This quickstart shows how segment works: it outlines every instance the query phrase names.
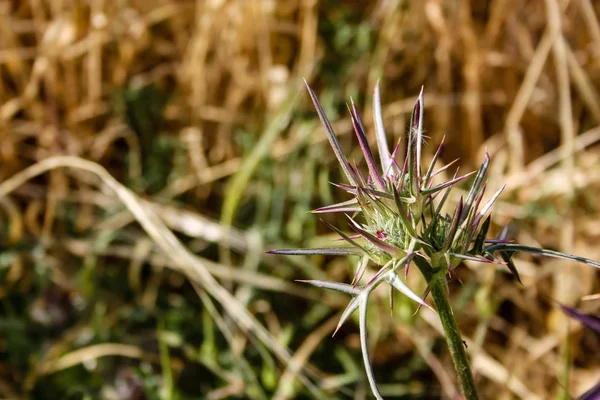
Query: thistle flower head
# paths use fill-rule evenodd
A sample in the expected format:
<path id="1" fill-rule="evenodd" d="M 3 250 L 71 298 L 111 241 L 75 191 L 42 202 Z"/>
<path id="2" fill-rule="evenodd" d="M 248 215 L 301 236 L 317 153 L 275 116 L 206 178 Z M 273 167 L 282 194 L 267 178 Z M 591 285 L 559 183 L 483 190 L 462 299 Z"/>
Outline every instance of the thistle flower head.
<path id="1" fill-rule="evenodd" d="M 403 159 L 398 159 L 398 146 L 390 153 L 385 135 L 378 84 L 375 90 L 373 112 L 379 159 L 377 164 L 370 148 L 362 120 L 354 103 L 348 107 L 352 123 L 369 172 L 363 173 L 359 166 L 348 161 L 326 116 L 316 95 L 307 83 L 307 88 L 332 148 L 348 181 L 334 185 L 354 196 L 350 200 L 316 209 L 314 213 L 345 213 L 351 233 L 324 222 L 347 242 L 346 246 L 311 249 L 283 249 L 270 251 L 270 253 L 290 255 L 359 255 L 355 276 L 351 284 L 322 281 L 303 281 L 316 286 L 342 292 L 352 297 L 338 324 L 338 328 L 358 308 L 361 345 L 367 376 L 375 398 L 381 399 L 373 375 L 368 354 L 366 320 L 368 298 L 374 288 L 383 283 L 387 283 L 422 306 L 429 307 L 424 300 L 433 284 L 441 280 L 447 285 L 446 275 L 464 260 L 505 264 L 520 283 L 520 277 L 510 257 L 514 251 L 523 251 L 580 261 L 599 267 L 599 263 L 547 250 L 530 248 L 506 242 L 504 232 L 495 240 L 487 239 L 490 217 L 485 218 L 494 202 L 502 191 L 502 187 L 484 202 L 486 189 L 485 178 L 490 160 L 488 153 L 477 171 L 459 176 L 457 171 L 450 180 L 434 184 L 434 177 L 451 165 L 435 169 L 444 143 L 439 146 L 427 168 L 423 168 L 421 160 L 423 136 L 424 97 L 422 90 L 413 109 L 407 140 L 407 150 Z M 423 297 L 417 295 L 403 283 L 403 276 L 413 261 L 429 284 Z M 460 198 L 454 210 L 448 214 L 444 207 L 454 186 L 474 175 L 468 195 Z M 379 270 L 365 285 L 359 284 L 369 261 L 381 266 Z M 494 257 L 495 252 L 500 255 L 500 260 Z"/>
<path id="2" fill-rule="evenodd" d="M 346 293 L 353 297 L 340 319 L 339 327 L 356 309 L 360 310 L 359 321 L 363 354 L 368 378 L 375 397 L 380 398 L 372 373 L 366 346 L 366 314 L 368 298 L 374 288 L 385 282 L 422 306 L 429 307 L 424 300 L 405 285 L 401 273 L 414 261 L 430 285 L 437 279 L 445 279 L 445 273 L 458 266 L 463 259 L 490 262 L 494 260 L 485 249 L 487 231 L 490 223 L 489 217 L 482 224 L 482 219 L 502 189 L 497 192 L 485 205 L 481 204 L 485 191 L 484 179 L 489 163 L 488 154 L 479 169 L 466 199 L 461 198 L 452 215 L 444 214 L 443 208 L 454 185 L 470 177 L 473 173 L 455 177 L 445 182 L 434 184 L 434 177 L 449 166 L 435 170 L 443 144 L 440 145 L 428 167 L 423 171 L 421 160 L 423 137 L 424 98 L 422 90 L 417 100 L 411 117 L 406 156 L 398 162 L 398 146 L 390 154 L 384 129 L 378 84 L 375 90 L 373 110 L 379 158 L 379 163 L 376 162 L 368 142 L 363 122 L 354 103 L 348 106 L 352 123 L 369 172 L 364 174 L 358 165 L 349 163 L 315 93 L 307 83 L 307 88 L 324 128 L 328 139 L 348 182 L 335 185 L 354 197 L 350 200 L 316 209 L 315 213 L 346 213 L 351 234 L 324 222 L 347 242 L 347 246 L 315 249 L 284 249 L 271 251 L 271 253 L 292 255 L 297 254 L 356 255 L 360 256 L 352 284 L 320 281 L 304 281 L 313 285 Z M 358 285 L 369 260 L 381 267 L 366 285 Z"/>
<path id="3" fill-rule="evenodd" d="M 351 245 L 352 251 L 346 247 L 322 249 L 284 249 L 272 252 L 283 254 L 333 254 L 341 252 L 350 252 L 363 255 L 378 265 L 387 266 L 397 274 L 399 269 L 406 267 L 416 258 L 426 261 L 431 267 L 426 276 L 444 263 L 449 271 L 457 266 L 464 258 L 487 262 L 494 260 L 485 250 L 486 238 L 489 220 L 482 220 L 503 188 L 495 193 L 486 204 L 481 204 L 486 188 L 484 181 L 490 159 L 487 154 L 475 177 L 468 195 L 465 199 L 461 198 L 453 213 L 447 214 L 442 211 L 453 186 L 471 176 L 474 172 L 453 178 L 445 182 L 434 184 L 434 177 L 449 166 L 435 170 L 443 144 L 439 147 L 430 163 L 424 171 L 421 161 L 424 105 L 423 91 L 418 97 L 411 118 L 406 155 L 400 163 L 397 158 L 398 147 L 390 154 L 382 121 L 379 86 L 376 87 L 374 99 L 374 117 L 380 163 L 376 162 L 368 142 L 363 122 L 354 103 L 348 106 L 352 123 L 369 172 L 364 174 L 358 166 L 348 161 L 326 116 L 316 95 L 307 83 L 307 88 L 319 116 L 325 128 L 326 135 L 347 179 L 346 183 L 334 185 L 354 196 L 350 200 L 316 209 L 314 213 L 345 213 L 348 218 L 348 225 L 354 234 L 347 234 L 335 227 L 329 226 Z"/>

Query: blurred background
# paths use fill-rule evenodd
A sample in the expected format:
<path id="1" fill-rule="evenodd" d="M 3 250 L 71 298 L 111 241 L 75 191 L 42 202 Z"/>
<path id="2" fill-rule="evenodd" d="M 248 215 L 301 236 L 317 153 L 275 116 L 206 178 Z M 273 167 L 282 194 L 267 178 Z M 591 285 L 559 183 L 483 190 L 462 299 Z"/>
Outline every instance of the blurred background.
<path id="1" fill-rule="evenodd" d="M 459 157 L 462 173 L 476 168 L 487 150 L 492 158 L 487 192 L 507 185 L 492 214 L 493 236 L 508 222 L 512 239 L 600 260 L 600 95 L 600 5 L 592 0 L 380 1 L 286 0 L 0 0 L 0 399 L 370 399 L 354 319 L 331 338 L 347 297 L 301 285 L 295 279 L 324 279 L 351 282 L 356 260 L 350 258 L 306 257 L 287 258 L 263 253 L 270 248 L 325 246 L 336 238 L 309 210 L 348 198 L 329 182 L 345 182 L 303 85 L 303 77 L 314 87 L 349 159 L 362 160 L 345 105 L 351 98 L 359 107 L 373 143 L 372 92 L 379 80 L 390 147 L 404 137 L 414 102 L 423 85 L 425 93 L 426 158 L 430 158 L 445 135 L 444 164 Z M 516 255 L 522 286 L 501 267 L 466 263 L 451 283 L 451 300 L 468 345 L 477 382 L 483 399 L 567 399 L 576 397 L 600 379 L 600 338 L 568 320 L 556 309 L 555 299 L 591 314 L 600 314 L 599 273 L 589 266 Z M 398 296 L 391 314 L 385 290 L 369 306 L 369 339 L 375 374 L 386 399 L 457 399 L 455 376 L 435 315 Z M 415 268 L 408 276 L 408 285 L 419 294 L 425 286 Z M 324 219 L 344 229 L 344 217 L 325 215 Z M 454 205 L 462 193 L 456 189 L 450 198 Z"/>

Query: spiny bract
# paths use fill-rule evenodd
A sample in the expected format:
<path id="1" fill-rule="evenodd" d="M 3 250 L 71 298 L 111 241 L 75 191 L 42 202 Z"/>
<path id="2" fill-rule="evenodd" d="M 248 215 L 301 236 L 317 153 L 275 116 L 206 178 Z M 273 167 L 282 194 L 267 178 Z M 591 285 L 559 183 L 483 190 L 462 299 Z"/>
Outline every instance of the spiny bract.
<path id="1" fill-rule="evenodd" d="M 460 176 L 455 175 L 451 180 L 433 185 L 434 177 L 454 163 L 435 169 L 442 148 L 443 140 L 426 170 L 422 171 L 421 156 L 423 137 L 423 91 L 418 97 L 411 118 L 406 155 L 401 166 L 396 160 L 398 145 L 391 154 L 386 140 L 380 101 L 379 85 L 375 88 L 373 112 L 380 164 L 376 164 L 367 140 L 363 123 L 354 102 L 348 107 L 353 125 L 368 168 L 368 175 L 364 175 L 356 164 L 351 164 L 345 156 L 329 122 L 315 94 L 307 83 L 307 88 L 334 152 L 349 183 L 335 185 L 355 197 L 350 200 L 316 209 L 315 213 L 345 213 L 355 234 L 349 234 L 323 221 L 327 225 L 341 236 L 350 246 L 323 248 L 273 250 L 269 253 L 289 255 L 358 255 L 359 259 L 352 284 L 312 280 L 303 282 L 349 294 L 352 298 L 339 320 L 338 329 L 355 310 L 359 308 L 359 324 L 362 352 L 369 383 L 376 398 L 381 399 L 373 375 L 368 355 L 366 318 L 368 297 L 374 288 L 384 282 L 423 306 L 429 307 L 424 301 L 431 287 L 440 281 L 447 286 L 447 275 L 464 260 L 505 264 L 520 283 L 520 277 L 510 257 L 514 251 L 523 251 L 579 261 L 599 268 L 600 264 L 593 261 L 552 251 L 513 244 L 505 241 L 505 229 L 496 240 L 486 239 L 491 217 L 483 218 L 504 188 L 503 186 L 482 205 L 486 185 L 484 181 L 490 160 L 488 153 L 475 176 L 466 199 L 461 197 L 451 216 L 442 211 L 453 186 L 476 172 Z M 414 262 L 428 283 L 424 296 L 418 296 L 405 285 L 400 272 L 408 273 L 409 265 Z M 379 271 L 364 285 L 359 284 L 369 260 L 380 266 Z M 500 254 L 501 260 L 494 258 L 495 253 Z"/>

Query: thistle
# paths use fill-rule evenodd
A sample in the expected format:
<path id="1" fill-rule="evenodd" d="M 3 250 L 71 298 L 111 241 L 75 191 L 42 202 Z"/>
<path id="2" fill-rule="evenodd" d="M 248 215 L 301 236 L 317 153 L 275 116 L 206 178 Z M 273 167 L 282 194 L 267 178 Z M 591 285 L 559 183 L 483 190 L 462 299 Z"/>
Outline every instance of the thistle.
<path id="1" fill-rule="evenodd" d="M 348 106 L 352 123 L 368 169 L 368 174 L 364 174 L 357 165 L 348 161 L 314 92 L 307 83 L 307 88 L 331 145 L 348 182 L 334 185 L 354 196 L 350 200 L 316 209 L 313 213 L 344 213 L 348 219 L 348 226 L 354 233 L 347 233 L 323 221 L 346 242 L 345 246 L 322 248 L 273 250 L 269 253 L 288 255 L 354 255 L 358 257 L 355 275 L 351 284 L 313 280 L 302 281 L 312 285 L 345 293 L 352 297 L 341 316 L 337 329 L 358 309 L 361 348 L 367 377 L 374 396 L 382 400 L 375 381 L 368 353 L 367 338 L 367 307 L 370 294 L 378 286 L 385 283 L 422 306 L 432 308 L 424 301 L 430 292 L 440 318 L 463 392 L 467 399 L 477 399 L 477 393 L 462 339 L 448 301 L 448 277 L 463 260 L 506 265 L 510 273 L 521 283 L 520 277 L 510 257 L 517 250 L 580 261 L 600 268 L 600 264 L 593 261 L 552 251 L 513 244 L 507 241 L 504 232 L 496 239 L 486 239 L 491 219 L 487 213 L 504 188 L 498 190 L 484 202 L 486 188 L 485 177 L 490 161 L 488 153 L 477 171 L 459 176 L 457 171 L 451 180 L 434 184 L 434 177 L 451 166 L 454 162 L 436 170 L 436 165 L 443 146 L 443 140 L 426 169 L 422 168 L 423 120 L 424 103 L 422 90 L 417 100 L 411 117 L 406 156 L 401 164 L 397 163 L 398 144 L 390 154 L 383 125 L 379 86 L 375 88 L 373 111 L 379 158 L 378 165 L 369 146 L 363 122 L 354 103 Z M 443 211 L 453 186 L 472 176 L 476 173 L 467 196 L 460 198 L 456 207 L 449 215 Z M 416 294 L 403 282 L 412 264 L 417 267 L 428 284 L 422 296 Z M 364 284 L 360 282 L 369 261 L 379 266 L 379 271 Z"/>

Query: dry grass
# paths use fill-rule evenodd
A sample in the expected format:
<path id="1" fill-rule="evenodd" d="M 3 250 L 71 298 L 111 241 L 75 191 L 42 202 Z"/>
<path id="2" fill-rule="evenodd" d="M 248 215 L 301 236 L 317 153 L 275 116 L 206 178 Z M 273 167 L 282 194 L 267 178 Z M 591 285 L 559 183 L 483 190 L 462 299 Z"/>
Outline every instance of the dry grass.
<path id="1" fill-rule="evenodd" d="M 109 1 L 0 1 L 0 207 L 2 211 L 0 323 L 8 326 L 20 317 L 29 330 L 44 325 L 43 346 L 23 348 L 32 358 L 15 362 L 12 340 L 0 338 L 0 398 L 39 397 L 53 375 L 82 363 L 85 374 L 99 373 L 90 360 L 116 355 L 115 371 L 132 371 L 131 357 L 163 377 L 164 397 L 179 391 L 213 399 L 228 397 L 284 398 L 364 398 L 366 394 L 354 330 L 328 340 L 343 299 L 299 287 L 291 279 L 352 277 L 348 260 L 284 260 L 262 254 L 266 247 L 312 243 L 330 238 L 306 211 L 339 195 L 327 188 L 333 160 L 303 91 L 301 77 L 313 81 L 328 111 L 341 116 L 334 126 L 347 149 L 354 143 L 342 103 L 351 96 L 364 107 L 365 124 L 371 127 L 370 92 L 381 78 L 386 126 L 394 141 L 403 135 L 415 96 L 424 84 L 429 150 L 446 135 L 445 161 L 460 156 L 465 169 L 478 162 L 487 148 L 493 163 L 489 187 L 508 185 L 493 217 L 497 227 L 515 219 L 517 240 L 600 260 L 600 209 L 597 205 L 600 181 L 600 10 L 592 0 L 412 2 L 390 0 L 359 6 L 304 0 Z M 577 305 L 589 313 L 600 313 L 598 273 L 589 267 L 529 258 L 517 260 L 525 287 L 517 286 L 506 274 L 478 265 L 464 267 L 454 297 L 483 399 L 545 398 L 579 395 L 599 377 L 600 341 L 557 312 L 551 299 Z M 405 393 L 456 398 L 450 360 L 439 344 L 439 325 L 426 309 L 414 320 L 406 303 L 390 317 L 383 304 L 373 307 L 373 353 L 382 381 L 401 384 L 384 387 L 390 398 Z M 157 347 L 146 349 L 147 337 L 101 335 L 97 317 L 112 331 L 128 323 L 122 312 L 140 306 L 161 323 L 147 329 Z M 159 321 L 177 307 L 196 315 L 188 331 Z M 185 388 L 185 371 L 199 363 L 210 377 L 193 389 Z M 112 287 L 100 270 L 122 272 L 126 292 L 107 294 Z M 118 393 L 120 374 L 103 374 L 108 397 Z M 191 351 L 213 342 L 213 353 Z M 428 364 L 425 368 L 407 367 L 409 361 Z M 123 336 L 132 343 L 116 343 Z"/>

